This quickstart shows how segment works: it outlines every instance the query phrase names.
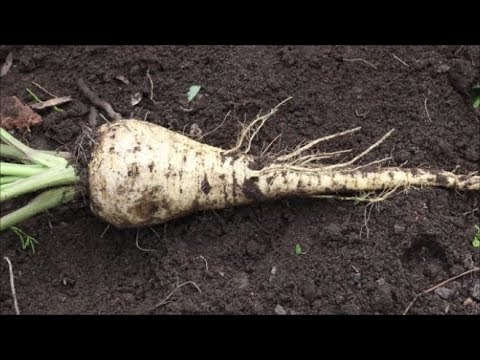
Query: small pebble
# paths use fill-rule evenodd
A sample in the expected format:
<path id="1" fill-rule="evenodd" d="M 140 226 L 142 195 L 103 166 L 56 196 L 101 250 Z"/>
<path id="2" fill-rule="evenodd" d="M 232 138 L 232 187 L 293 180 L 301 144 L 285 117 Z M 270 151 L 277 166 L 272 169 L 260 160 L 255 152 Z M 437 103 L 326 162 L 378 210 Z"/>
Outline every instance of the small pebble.
<path id="1" fill-rule="evenodd" d="M 436 69 L 436 73 L 440 73 L 439 74 L 448 72 L 450 70 L 450 66 L 449 66 L 445 64 L 443 64 L 439 65 Z"/>
<path id="2" fill-rule="evenodd" d="M 470 298 L 465 299 L 465 301 L 463 303 L 464 306 L 467 306 L 472 304 L 473 302 L 472 298 L 468 297 Z"/>
<path id="3" fill-rule="evenodd" d="M 480 283 L 476 283 L 471 289 L 471 296 L 475 299 L 479 301 L 480 301 Z"/>
<path id="4" fill-rule="evenodd" d="M 455 291 L 452 290 L 444 287 L 440 287 L 440 288 L 435 289 L 435 293 L 442 298 L 442 299 L 447 300 L 453 296 L 455 292 Z"/>
<path id="5" fill-rule="evenodd" d="M 397 224 L 394 225 L 394 230 L 395 234 L 399 234 L 405 232 L 405 226 Z"/>
<path id="6" fill-rule="evenodd" d="M 354 284 L 356 284 L 356 285 L 360 283 L 361 279 L 361 273 L 354 273 L 352 276 Z"/>
<path id="7" fill-rule="evenodd" d="M 274 310 L 277 315 L 286 315 L 287 313 L 285 309 L 280 305 L 278 304 L 275 308 Z"/>
<path id="8" fill-rule="evenodd" d="M 202 134 L 202 131 L 198 124 L 194 123 L 192 125 L 191 123 L 190 131 L 189 133 L 190 137 L 196 138 L 200 138 Z"/>
<path id="9" fill-rule="evenodd" d="M 362 93 L 363 89 L 362 88 L 357 86 L 353 86 L 351 89 L 353 93 L 358 94 Z"/>

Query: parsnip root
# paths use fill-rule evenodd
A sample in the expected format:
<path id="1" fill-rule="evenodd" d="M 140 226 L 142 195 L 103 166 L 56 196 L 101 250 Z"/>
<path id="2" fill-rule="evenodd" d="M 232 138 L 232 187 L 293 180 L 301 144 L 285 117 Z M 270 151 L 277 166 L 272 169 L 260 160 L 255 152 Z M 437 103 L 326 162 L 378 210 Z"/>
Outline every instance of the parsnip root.
<path id="1" fill-rule="evenodd" d="M 163 223 L 200 210 L 217 209 L 291 196 L 306 197 L 375 191 L 387 192 L 398 188 L 421 187 L 441 187 L 467 191 L 480 191 L 480 175 L 458 175 L 444 170 L 409 169 L 394 167 L 379 167 L 380 163 L 387 161 L 390 157 L 374 161 L 365 165 L 355 165 L 359 160 L 379 146 L 393 133 L 392 129 L 372 145 L 350 160 L 334 164 L 322 164 L 320 160 L 329 159 L 351 152 L 351 149 L 333 152 L 310 152 L 316 144 L 360 131 L 359 127 L 321 138 L 299 147 L 290 153 L 279 156 L 268 154 L 258 157 L 248 154 L 253 139 L 265 123 L 287 99 L 265 115 L 258 117 L 243 129 L 235 146 L 231 149 L 225 150 L 204 144 L 154 124 L 133 119 L 116 121 L 101 126 L 89 169 L 89 180 L 92 210 L 98 216 L 116 227 L 123 228 L 146 226 Z"/>

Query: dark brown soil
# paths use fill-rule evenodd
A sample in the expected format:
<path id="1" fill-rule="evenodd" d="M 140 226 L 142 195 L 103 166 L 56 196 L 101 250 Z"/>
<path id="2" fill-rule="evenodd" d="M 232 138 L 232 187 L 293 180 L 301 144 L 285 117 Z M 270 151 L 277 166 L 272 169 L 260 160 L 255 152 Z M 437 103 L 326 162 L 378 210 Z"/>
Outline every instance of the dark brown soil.
<path id="1" fill-rule="evenodd" d="M 397 196 L 371 210 L 367 231 L 364 217 L 366 206 L 341 201 L 287 200 L 215 212 L 199 213 L 171 223 L 137 232 L 139 245 L 156 251 L 141 251 L 136 245 L 136 230 L 118 231 L 97 220 L 83 201 L 32 219 L 21 227 L 39 241 L 35 255 L 23 250 L 12 232 L 1 233 L 0 254 L 12 259 L 20 311 L 25 314 L 130 314 L 134 313 L 229 314 L 286 314 L 402 314 L 415 294 L 441 281 L 480 264 L 480 251 L 471 244 L 479 220 L 480 194 L 425 189 Z M 89 102 L 79 92 L 76 80 L 81 77 L 122 115 L 140 118 L 187 133 L 194 122 L 206 133 L 218 126 L 230 109 L 235 111 L 220 130 L 206 137 L 204 141 L 214 146 L 231 147 L 240 128 L 237 122 L 254 117 L 261 110 L 268 110 L 287 97 L 293 96 L 261 132 L 253 153 L 283 132 L 281 147 L 292 147 L 302 141 L 361 125 L 361 134 L 331 143 L 329 151 L 352 147 L 360 152 L 393 127 L 394 136 L 366 158 L 365 162 L 392 154 L 395 163 L 468 172 L 479 170 L 480 148 L 480 119 L 471 106 L 469 88 L 480 79 L 480 46 L 432 46 L 242 46 L 135 46 L 35 47 L 14 47 L 13 68 L 1 80 L 1 96 L 17 96 L 30 103 L 25 87 L 31 87 L 40 97 L 49 98 L 30 84 L 33 80 L 60 97 L 70 95 L 76 100 L 61 106 L 66 112 L 43 111 L 44 123 L 23 136 L 34 147 L 72 150 L 83 125 L 88 125 Z M 480 314 L 480 301 L 473 299 L 472 288 L 480 283 L 479 272 L 445 285 L 453 292 L 431 293 L 419 299 L 411 309 L 410 314 Z M 6 261 L 0 264 L 0 314 L 12 314 L 13 308 Z M 195 83 L 203 87 L 193 103 L 186 103 L 187 89 Z M 201 293 L 190 282 L 177 290 L 162 307 L 149 311 L 179 285 L 188 281 L 196 283 Z M 129 104 L 134 93 L 141 92 L 144 100 L 134 108 Z M 11 47 L 1 46 L 0 62 L 4 61 Z M 298 243 L 306 254 L 296 256 L 294 250 Z M 153 104 L 147 70 L 154 84 Z M 128 79 L 129 85 L 114 78 L 121 75 Z M 470 296 L 472 304 L 463 305 Z"/>

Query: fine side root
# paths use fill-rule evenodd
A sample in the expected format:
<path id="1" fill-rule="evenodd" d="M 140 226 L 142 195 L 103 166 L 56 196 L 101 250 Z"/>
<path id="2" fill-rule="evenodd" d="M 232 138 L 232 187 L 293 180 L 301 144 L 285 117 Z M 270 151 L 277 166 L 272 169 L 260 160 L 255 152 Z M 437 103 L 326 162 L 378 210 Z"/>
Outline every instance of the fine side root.
<path id="1" fill-rule="evenodd" d="M 83 158 L 84 164 L 88 164 L 88 160 L 87 153 L 83 145 L 88 146 L 87 150 L 96 142 L 93 137 L 93 130 L 86 125 L 82 125 L 83 130 L 80 136 L 76 139 L 73 152 L 73 157 L 75 165 L 78 165 L 80 158 Z M 87 144 L 84 143 L 87 141 Z"/>
<path id="2" fill-rule="evenodd" d="M 326 170 L 329 170 L 336 169 L 344 167 L 347 167 L 351 165 L 379 146 L 382 143 L 394 132 L 394 128 L 389 131 L 383 137 L 364 151 L 349 161 L 348 162 L 332 165 L 327 166 L 322 169 Z"/>
<path id="3" fill-rule="evenodd" d="M 353 171 L 368 167 L 377 164 L 392 160 L 392 155 L 354 168 L 352 165 L 379 146 L 394 132 L 394 128 L 390 130 L 377 141 L 365 150 L 350 160 L 330 165 L 324 165 L 318 162 L 321 160 L 327 159 L 351 152 L 351 149 L 342 150 L 334 152 L 315 152 L 305 155 L 306 152 L 319 143 L 359 131 L 361 127 L 355 128 L 340 132 L 317 139 L 310 142 L 305 145 L 300 145 L 293 151 L 288 154 L 274 157 L 273 164 L 261 170 L 262 174 L 273 172 L 283 171 L 300 172 L 317 172 L 337 170 L 343 168 L 344 171 Z"/>
<path id="4" fill-rule="evenodd" d="M 5 256 L 4 259 L 7 261 L 9 270 L 10 283 L 12 296 L 14 304 L 14 307 L 16 315 L 20 315 L 20 312 L 17 299 L 14 281 L 14 277 L 13 268 L 12 264 L 9 258 Z"/>
<path id="5" fill-rule="evenodd" d="M 231 112 L 231 110 L 229 110 L 221 123 L 216 127 L 212 130 L 204 134 L 199 137 L 199 141 L 203 140 L 206 136 L 210 135 L 218 130 L 224 124 Z"/>
<path id="6" fill-rule="evenodd" d="M 293 158 L 297 157 L 307 150 L 318 144 L 318 143 L 326 141 L 358 131 L 362 128 L 357 126 L 356 128 L 347 130 L 342 132 L 340 132 L 330 135 L 314 140 L 303 146 L 286 155 L 276 158 L 276 161 L 281 162 L 287 161 Z M 348 152 L 350 150 L 344 150 L 344 152 Z"/>
<path id="7" fill-rule="evenodd" d="M 283 133 L 280 133 L 263 149 L 262 150 L 260 154 L 261 158 L 263 156 L 271 149 L 273 150 L 272 145 L 278 140 L 282 137 Z M 278 143 L 274 146 L 276 147 L 278 144 Z"/>
<path id="8" fill-rule="evenodd" d="M 367 230 L 366 231 L 366 236 L 368 239 L 370 231 L 368 225 L 373 207 L 393 196 L 398 189 L 399 185 L 392 189 L 387 189 L 383 190 L 380 194 L 376 195 L 372 192 L 365 193 L 365 192 L 357 196 L 328 195 L 315 195 L 311 198 L 325 199 L 329 199 L 347 201 L 352 201 L 356 204 L 361 203 L 367 203 L 364 209 L 364 222 L 360 228 L 359 237 L 361 238 L 363 233 L 363 229 Z"/>
<path id="9" fill-rule="evenodd" d="M 327 199 L 331 199 L 348 201 L 352 201 L 356 203 L 364 203 L 362 202 L 371 203 L 376 203 L 385 201 L 389 198 L 392 197 L 399 187 L 399 186 L 394 187 L 396 188 L 390 189 L 386 189 L 379 194 L 380 195 L 375 195 L 374 192 L 363 193 L 357 196 L 352 196 L 330 195 L 315 195 L 311 196 L 312 198 Z"/>
<path id="10" fill-rule="evenodd" d="M 364 222 L 360 228 L 359 237 L 361 238 L 363 233 L 363 229 L 367 230 L 366 231 L 366 236 L 368 239 L 370 231 L 368 225 L 373 207 L 393 196 L 399 187 L 399 185 L 392 189 L 386 189 L 376 196 L 373 192 L 363 193 L 357 196 L 328 195 L 315 195 L 311 198 L 325 199 L 329 199 L 347 201 L 352 201 L 356 204 L 361 203 L 367 203 L 364 209 Z"/>
<path id="11" fill-rule="evenodd" d="M 265 123 L 268 119 L 278 111 L 279 107 L 291 99 L 293 97 L 289 97 L 281 102 L 266 114 L 261 116 L 257 116 L 251 123 L 244 127 L 240 134 L 236 144 L 232 149 L 224 151 L 224 155 L 228 155 L 234 153 L 239 152 L 246 141 L 247 143 L 246 149 L 242 153 L 247 154 L 251 147 L 251 143 Z"/>

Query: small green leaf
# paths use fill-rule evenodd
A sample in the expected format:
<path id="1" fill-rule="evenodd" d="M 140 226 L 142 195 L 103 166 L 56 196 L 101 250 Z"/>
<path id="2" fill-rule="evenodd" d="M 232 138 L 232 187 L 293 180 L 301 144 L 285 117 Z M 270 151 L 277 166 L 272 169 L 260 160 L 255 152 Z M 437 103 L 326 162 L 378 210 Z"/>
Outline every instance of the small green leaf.
<path id="1" fill-rule="evenodd" d="M 474 100 L 473 106 L 476 110 L 476 108 L 480 108 L 480 96 L 478 97 Z"/>
<path id="2" fill-rule="evenodd" d="M 192 85 L 189 89 L 187 96 L 188 102 L 191 102 L 197 95 L 201 88 L 201 86 L 197 85 Z"/>
<path id="3" fill-rule="evenodd" d="M 296 255 L 298 256 L 299 255 L 305 255 L 306 253 L 302 251 L 302 249 L 300 245 L 300 244 L 297 243 L 295 246 L 295 250 L 294 250 Z"/>
<path id="4" fill-rule="evenodd" d="M 480 248 L 480 227 L 476 225 L 475 226 L 477 230 L 477 231 L 475 235 L 474 240 L 472 242 L 472 246 L 475 248 Z"/>

